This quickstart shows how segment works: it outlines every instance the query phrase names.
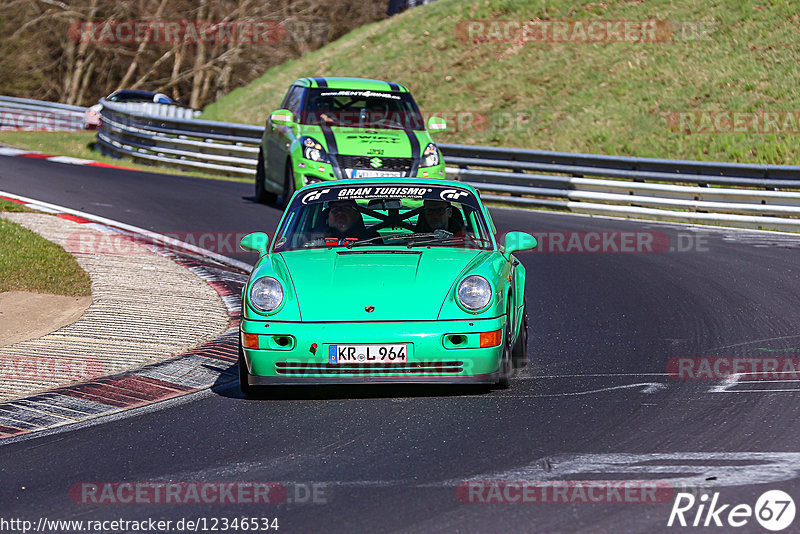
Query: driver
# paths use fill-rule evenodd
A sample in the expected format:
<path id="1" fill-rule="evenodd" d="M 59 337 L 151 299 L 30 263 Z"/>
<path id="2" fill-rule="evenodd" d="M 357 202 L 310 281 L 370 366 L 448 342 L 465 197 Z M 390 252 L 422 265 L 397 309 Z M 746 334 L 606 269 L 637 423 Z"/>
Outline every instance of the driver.
<path id="1" fill-rule="evenodd" d="M 329 203 L 326 221 L 327 225 L 325 238 L 335 238 L 340 241 L 349 238 L 355 238 L 358 240 L 370 238 L 378 236 L 377 231 L 371 231 L 366 228 L 361 215 L 354 200 L 337 200 Z"/>

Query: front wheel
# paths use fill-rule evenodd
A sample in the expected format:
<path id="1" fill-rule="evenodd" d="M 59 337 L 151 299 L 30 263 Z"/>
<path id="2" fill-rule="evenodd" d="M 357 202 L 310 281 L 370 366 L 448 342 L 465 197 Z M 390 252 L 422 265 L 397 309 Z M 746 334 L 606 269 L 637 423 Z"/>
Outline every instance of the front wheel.
<path id="1" fill-rule="evenodd" d="M 239 385 L 241 391 L 245 397 L 253 396 L 255 393 L 255 388 L 248 383 L 248 372 L 241 343 L 241 337 L 239 343 L 238 367 Z"/>
<path id="2" fill-rule="evenodd" d="M 287 207 L 289 202 L 295 191 L 296 187 L 294 175 L 292 167 L 292 162 L 288 161 L 287 163 L 284 182 L 283 197 L 283 206 Z"/>
<path id="3" fill-rule="evenodd" d="M 514 367 L 525 367 L 528 361 L 527 354 L 528 330 L 528 313 L 526 301 L 524 299 L 523 304 L 523 309 L 522 320 L 517 340 L 512 351 L 512 358 Z"/>
<path id="4" fill-rule="evenodd" d="M 256 202 L 264 204 L 273 204 L 277 199 L 277 195 L 266 190 L 265 181 L 266 177 L 265 172 L 263 149 L 259 146 L 259 151 L 255 179 L 255 196 Z"/>
<path id="5" fill-rule="evenodd" d="M 502 358 L 500 362 L 499 377 L 497 384 L 497 389 L 508 389 L 510 386 L 511 377 L 513 372 L 513 368 L 511 354 L 511 350 L 506 342 L 504 345 Z"/>
<path id="6" fill-rule="evenodd" d="M 500 389 L 509 389 L 511 377 L 513 373 L 513 368 L 511 340 L 512 328 L 512 312 L 511 303 L 509 302 L 508 314 L 507 318 L 505 336 L 503 342 L 503 352 L 499 368 L 499 378 L 496 386 Z"/>

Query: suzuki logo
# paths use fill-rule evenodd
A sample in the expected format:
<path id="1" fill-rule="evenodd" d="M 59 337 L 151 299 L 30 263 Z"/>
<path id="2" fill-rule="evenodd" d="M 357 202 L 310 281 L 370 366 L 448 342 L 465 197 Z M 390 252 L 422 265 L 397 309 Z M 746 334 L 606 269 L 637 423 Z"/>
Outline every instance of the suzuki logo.
<path id="1" fill-rule="evenodd" d="M 382 165 L 382 161 L 379 157 L 374 157 L 369 160 L 369 162 L 370 166 L 376 169 L 380 168 Z"/>
<path id="2" fill-rule="evenodd" d="M 373 306 L 367 306 L 366 305 L 365 310 L 368 313 L 372 313 L 375 309 L 375 307 Z"/>

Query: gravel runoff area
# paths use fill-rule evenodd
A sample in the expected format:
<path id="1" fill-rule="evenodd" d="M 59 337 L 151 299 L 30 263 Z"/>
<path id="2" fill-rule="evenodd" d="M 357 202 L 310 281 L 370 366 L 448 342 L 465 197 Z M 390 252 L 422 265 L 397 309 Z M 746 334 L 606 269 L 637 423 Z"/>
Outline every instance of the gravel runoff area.
<path id="1" fill-rule="evenodd" d="M 0 213 L 0 217 L 21 225 L 66 248 L 91 278 L 92 303 L 78 321 L 38 338 L 0 347 L 0 401 L 10 400 L 58 387 L 120 372 L 165 359 L 185 352 L 224 333 L 230 327 L 230 317 L 225 304 L 211 285 L 190 271 L 167 258 L 132 242 L 124 247 L 81 247 L 80 243 L 106 243 L 109 235 L 91 228 L 92 224 L 82 224 L 52 215 L 35 213 Z"/>

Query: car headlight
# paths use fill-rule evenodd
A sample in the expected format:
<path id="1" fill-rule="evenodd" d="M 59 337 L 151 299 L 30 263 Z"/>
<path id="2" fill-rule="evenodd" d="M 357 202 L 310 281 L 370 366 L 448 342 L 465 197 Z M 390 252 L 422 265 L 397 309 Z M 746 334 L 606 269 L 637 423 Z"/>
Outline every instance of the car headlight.
<path id="1" fill-rule="evenodd" d="M 467 310 L 476 311 L 486 307 L 489 303 L 492 297 L 492 290 L 491 286 L 487 280 L 481 276 L 476 275 L 472 275 L 463 279 L 458 288 L 457 295 L 459 301 Z"/>
<path id="2" fill-rule="evenodd" d="M 301 141 L 303 152 L 303 158 L 317 162 L 329 163 L 329 160 L 326 151 L 320 143 L 311 137 L 303 137 Z"/>
<path id="3" fill-rule="evenodd" d="M 259 310 L 265 312 L 271 312 L 278 308 L 283 299 L 283 289 L 280 283 L 277 279 L 270 277 L 262 277 L 257 280 L 251 285 L 250 292 L 250 302 Z"/>
<path id="4" fill-rule="evenodd" d="M 435 144 L 429 143 L 425 149 L 422 155 L 422 160 L 421 167 L 430 167 L 439 165 L 440 161 L 439 151 Z"/>

